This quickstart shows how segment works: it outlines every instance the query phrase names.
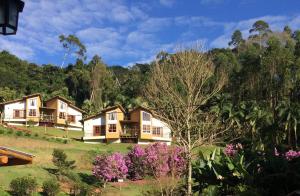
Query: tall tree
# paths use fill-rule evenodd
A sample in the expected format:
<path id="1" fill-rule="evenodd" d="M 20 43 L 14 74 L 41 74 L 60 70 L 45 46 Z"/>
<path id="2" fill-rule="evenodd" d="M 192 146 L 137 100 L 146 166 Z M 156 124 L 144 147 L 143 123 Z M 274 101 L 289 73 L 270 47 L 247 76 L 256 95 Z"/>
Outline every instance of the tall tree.
<path id="1" fill-rule="evenodd" d="M 225 130 L 220 130 L 216 117 L 209 112 L 201 109 L 208 101 L 222 89 L 226 78 L 222 74 L 220 78 L 214 78 L 215 66 L 209 57 L 201 51 L 193 48 L 188 50 L 181 50 L 171 56 L 169 60 L 157 62 L 152 69 L 150 80 L 146 88 L 146 98 L 154 110 L 155 114 L 169 125 L 172 131 L 173 136 L 177 138 L 180 145 L 185 149 L 187 164 L 187 176 L 186 174 L 187 195 L 192 195 L 192 155 L 193 149 L 206 143 L 215 141 L 222 136 L 221 132 L 225 132 Z"/>
<path id="2" fill-rule="evenodd" d="M 236 30 L 236 32 L 235 30 L 232 36 L 231 35 L 231 40 L 228 44 L 230 45 L 228 46 L 233 46 L 237 47 L 238 46 L 242 43 L 244 42 L 241 31 L 240 30 Z"/>
<path id="3" fill-rule="evenodd" d="M 66 36 L 62 34 L 62 35 L 59 36 L 59 40 L 65 50 L 65 52 L 61 66 L 62 67 L 63 67 L 68 56 L 72 55 L 70 54 L 74 54 L 78 57 L 76 58 L 85 59 L 86 48 L 79 39 L 79 38 L 74 35 L 70 35 Z"/>
<path id="4" fill-rule="evenodd" d="M 262 41 L 263 43 L 263 38 L 267 36 L 271 31 L 269 27 L 269 24 L 266 22 L 262 20 L 259 20 L 255 22 L 252 26 L 252 27 L 249 31 L 251 34 L 256 33 L 258 33 L 252 36 L 254 38 L 258 37 L 259 38 L 259 42 L 260 48 L 261 48 L 263 44 Z"/>

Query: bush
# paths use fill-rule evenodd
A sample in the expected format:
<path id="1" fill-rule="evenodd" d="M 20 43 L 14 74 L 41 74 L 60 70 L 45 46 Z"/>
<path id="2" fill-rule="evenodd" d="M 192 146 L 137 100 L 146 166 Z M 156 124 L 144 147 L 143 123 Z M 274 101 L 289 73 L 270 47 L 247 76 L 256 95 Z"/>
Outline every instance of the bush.
<path id="1" fill-rule="evenodd" d="M 36 133 L 35 132 L 34 137 L 39 137 L 39 135 L 40 134 Z"/>
<path id="2" fill-rule="evenodd" d="M 0 130 L 0 134 L 5 134 L 5 130 L 1 129 Z"/>
<path id="3" fill-rule="evenodd" d="M 17 178 L 12 180 L 10 184 L 11 193 L 14 195 L 19 196 L 28 196 L 33 194 L 36 190 L 38 185 L 35 178 L 29 176 L 25 176 L 23 177 Z"/>
<path id="4" fill-rule="evenodd" d="M 31 137 L 31 133 L 27 132 L 25 134 L 26 137 Z"/>
<path id="5" fill-rule="evenodd" d="M 54 149 L 52 155 L 53 156 L 52 159 L 53 164 L 58 168 L 58 172 L 63 175 L 70 170 L 74 169 L 76 167 L 75 165 L 75 161 L 73 160 L 67 160 L 67 156 L 63 150 L 59 149 Z"/>
<path id="6" fill-rule="evenodd" d="M 60 187 L 59 183 L 55 180 L 53 179 L 49 179 L 51 180 L 48 180 L 44 182 L 42 187 L 43 189 L 43 193 L 48 196 L 53 196 L 57 195 L 60 191 Z"/>
<path id="7" fill-rule="evenodd" d="M 13 130 L 11 129 L 9 129 L 7 133 L 8 134 L 13 134 Z"/>
<path id="8" fill-rule="evenodd" d="M 135 145 L 127 155 L 125 159 L 126 160 L 126 164 L 128 168 L 128 177 L 133 180 L 137 180 L 142 179 L 145 177 L 146 173 L 146 165 L 144 164 L 145 162 L 146 154 L 144 148 L 141 147 L 137 145 Z"/>
<path id="9" fill-rule="evenodd" d="M 22 136 L 23 134 L 23 132 L 22 131 L 18 131 L 14 134 L 17 136 Z"/>
<path id="10" fill-rule="evenodd" d="M 127 166 L 126 165 L 125 159 L 123 155 L 119 153 L 115 153 L 110 155 L 105 155 L 105 154 L 97 156 L 94 162 L 93 174 L 99 179 L 103 179 L 105 181 L 116 181 L 116 180 L 125 178 L 127 174 L 128 170 Z"/>
<path id="11" fill-rule="evenodd" d="M 71 192 L 70 190 L 71 195 L 81 196 L 85 196 L 92 195 L 92 190 L 90 186 L 84 183 L 80 182 L 75 182 L 72 187 Z"/>

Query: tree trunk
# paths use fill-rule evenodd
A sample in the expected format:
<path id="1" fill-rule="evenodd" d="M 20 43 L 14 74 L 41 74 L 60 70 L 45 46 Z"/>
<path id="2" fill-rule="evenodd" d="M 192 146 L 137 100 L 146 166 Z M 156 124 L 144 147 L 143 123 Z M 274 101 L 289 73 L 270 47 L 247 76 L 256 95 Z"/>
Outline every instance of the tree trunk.
<path id="1" fill-rule="evenodd" d="M 192 162 L 191 157 L 192 156 L 188 155 L 187 166 L 187 180 L 186 178 L 187 182 L 187 195 L 190 196 L 192 195 Z"/>

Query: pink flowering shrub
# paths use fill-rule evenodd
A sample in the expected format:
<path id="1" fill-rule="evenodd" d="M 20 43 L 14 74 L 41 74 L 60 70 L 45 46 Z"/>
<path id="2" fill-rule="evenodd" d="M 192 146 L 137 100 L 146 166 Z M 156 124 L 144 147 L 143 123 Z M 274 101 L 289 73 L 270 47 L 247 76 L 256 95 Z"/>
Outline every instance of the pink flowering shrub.
<path id="1" fill-rule="evenodd" d="M 290 161 L 296 158 L 300 157 L 300 151 L 298 151 L 290 150 L 282 154 L 279 153 L 275 147 L 274 151 L 274 155 L 278 157 L 282 155 L 282 158 L 283 156 L 286 160 Z"/>
<path id="2" fill-rule="evenodd" d="M 147 165 L 149 174 L 154 176 L 158 178 L 161 177 L 166 176 L 170 170 L 170 168 L 168 164 L 169 157 L 169 153 L 167 145 L 164 143 L 155 143 L 150 145 L 145 149 L 146 155 L 145 159 L 144 164 Z"/>
<path id="3" fill-rule="evenodd" d="M 126 164 L 128 168 L 128 177 L 133 180 L 136 180 L 143 179 L 146 173 L 146 168 L 144 164 L 146 155 L 145 150 L 141 147 L 137 145 L 135 145 L 125 158 Z"/>
<path id="4" fill-rule="evenodd" d="M 186 167 L 185 154 L 182 148 L 178 147 L 173 147 L 169 148 L 165 143 L 156 143 L 149 145 L 145 148 L 140 147 L 142 146 L 135 145 L 128 154 L 124 156 L 119 153 L 115 153 L 110 155 L 103 155 L 97 156 L 94 162 L 93 174 L 99 179 L 102 179 L 106 181 L 114 181 L 121 178 L 125 178 L 126 176 L 130 179 L 135 180 L 143 179 L 147 175 L 153 176 L 156 178 L 164 177 L 170 175 L 176 177 L 182 176 L 185 171 Z"/>
<path id="5" fill-rule="evenodd" d="M 300 157 L 300 151 L 296 152 L 298 151 L 289 150 L 289 151 L 285 153 L 285 158 L 288 160 L 290 160 Z"/>
<path id="6" fill-rule="evenodd" d="M 101 155 L 97 156 L 94 162 L 93 174 L 99 179 L 102 179 L 106 181 L 113 181 L 119 179 L 125 178 L 127 174 L 128 170 L 125 160 L 123 155 L 119 153 L 113 153 L 115 154 L 107 155 Z"/>
<path id="7" fill-rule="evenodd" d="M 177 146 L 175 147 L 170 149 L 169 152 L 170 152 L 169 157 L 168 163 L 170 170 L 170 174 L 174 176 L 179 177 L 183 175 L 186 169 L 186 163 L 185 154 L 183 150 L 184 149 Z"/>
<path id="8" fill-rule="evenodd" d="M 233 144 L 227 144 L 224 150 L 224 154 L 228 155 L 227 156 L 231 157 L 235 156 L 238 152 L 238 151 L 243 149 L 242 145 L 239 143 L 235 145 Z"/>

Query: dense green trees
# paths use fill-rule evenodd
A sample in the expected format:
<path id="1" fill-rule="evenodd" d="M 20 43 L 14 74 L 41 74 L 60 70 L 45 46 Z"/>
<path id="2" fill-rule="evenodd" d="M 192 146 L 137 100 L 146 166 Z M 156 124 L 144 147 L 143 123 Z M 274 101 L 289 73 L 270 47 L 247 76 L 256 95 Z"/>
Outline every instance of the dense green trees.
<path id="1" fill-rule="evenodd" d="M 266 140 L 270 143 L 278 144 L 284 141 L 287 145 L 296 146 L 298 137 L 300 94 L 300 30 L 294 30 L 287 26 L 281 31 L 273 31 L 267 22 L 261 20 L 254 23 L 250 30 L 250 37 L 243 37 L 241 30 L 234 31 L 229 44 L 231 48 L 213 49 L 208 52 L 216 67 L 217 72 L 226 72 L 228 80 L 219 98 L 215 97 L 213 101 L 215 106 L 214 111 L 218 111 L 226 126 L 231 126 L 239 133 L 248 134 L 249 138 L 255 138 L 261 141 Z M 0 98 L 1 102 L 32 93 L 41 92 L 45 98 L 55 95 L 61 95 L 75 101 L 76 105 L 85 109 L 90 113 L 94 113 L 107 106 L 119 103 L 129 108 L 144 103 L 143 94 L 154 64 L 137 64 L 131 67 L 113 66 L 106 65 L 99 56 L 95 56 L 88 62 L 84 61 L 86 50 L 78 38 L 70 36 L 61 36 L 60 40 L 67 53 L 77 53 L 78 61 L 63 68 L 52 65 L 38 65 L 21 60 L 5 51 L 0 52 Z M 172 55 L 162 51 L 157 56 L 156 62 L 168 61 Z"/>

